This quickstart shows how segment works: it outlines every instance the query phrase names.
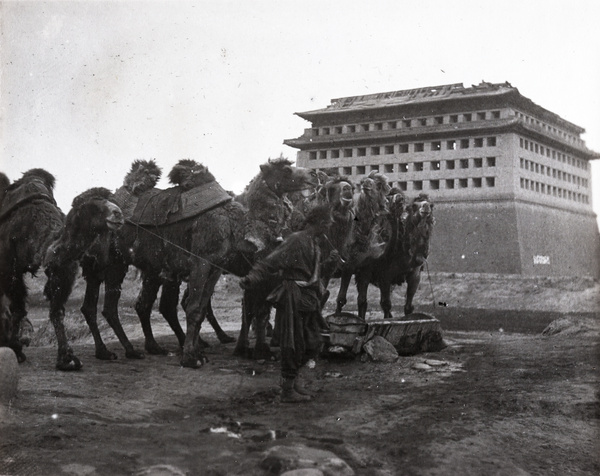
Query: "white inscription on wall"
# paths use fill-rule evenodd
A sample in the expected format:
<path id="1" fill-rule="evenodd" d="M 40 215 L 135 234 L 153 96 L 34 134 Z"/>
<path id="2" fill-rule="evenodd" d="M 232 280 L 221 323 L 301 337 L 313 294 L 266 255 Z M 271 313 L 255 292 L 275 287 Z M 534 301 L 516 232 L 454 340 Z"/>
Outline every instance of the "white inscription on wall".
<path id="1" fill-rule="evenodd" d="M 543 265 L 549 265 L 550 263 L 550 257 L 548 256 L 538 255 L 534 255 L 533 258 L 533 264 L 536 265 L 540 264 Z"/>

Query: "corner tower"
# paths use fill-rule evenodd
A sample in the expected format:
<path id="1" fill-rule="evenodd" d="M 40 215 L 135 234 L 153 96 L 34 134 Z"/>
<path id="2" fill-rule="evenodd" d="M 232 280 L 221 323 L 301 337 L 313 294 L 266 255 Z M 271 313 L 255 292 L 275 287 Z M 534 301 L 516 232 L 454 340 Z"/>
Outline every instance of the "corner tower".
<path id="1" fill-rule="evenodd" d="M 296 114 L 312 124 L 300 137 L 283 141 L 287 145 L 298 149 L 297 165 L 314 169 L 333 169 L 358 181 L 373 170 L 383 173 L 410 198 L 423 192 L 428 193 L 435 203 L 436 224 L 431 246 L 430 269 L 439 271 L 535 275 L 600 276 L 600 240 L 595 214 L 592 209 L 590 161 L 600 157 L 598 153 L 588 149 L 581 137 L 584 129 L 535 104 L 508 83 L 494 84 L 483 82 L 467 89 L 461 83 L 336 99 L 326 108 Z"/>

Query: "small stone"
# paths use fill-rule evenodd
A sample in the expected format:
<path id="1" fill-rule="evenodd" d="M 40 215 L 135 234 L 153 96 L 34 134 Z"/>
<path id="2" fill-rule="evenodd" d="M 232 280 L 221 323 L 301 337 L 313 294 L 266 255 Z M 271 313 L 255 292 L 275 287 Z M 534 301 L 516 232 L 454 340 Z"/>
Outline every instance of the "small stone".
<path id="1" fill-rule="evenodd" d="M 412 365 L 412 368 L 416 370 L 420 370 L 424 371 L 433 369 L 431 368 L 433 367 L 425 363 L 416 363 Z"/>
<path id="2" fill-rule="evenodd" d="M 438 366 L 444 366 L 448 365 L 448 362 L 437 360 L 431 359 L 427 359 L 429 360 L 425 360 L 425 364 L 435 367 Z"/>
<path id="3" fill-rule="evenodd" d="M 263 459 L 260 464 L 261 468 L 275 474 L 280 474 L 302 469 L 319 470 L 324 476 L 353 476 L 354 472 L 348 464 L 333 453 L 329 451 L 317 449 L 298 444 L 293 446 L 274 446 L 267 450 Z M 320 473 L 309 473 L 307 474 L 316 476 Z"/>
<path id="4" fill-rule="evenodd" d="M 324 474 L 321 470 L 312 468 L 300 468 L 302 469 L 297 469 L 289 471 L 286 472 L 281 474 L 280 476 L 324 476 Z"/>
<path id="5" fill-rule="evenodd" d="M 150 467 L 144 468 L 139 471 L 135 473 L 135 476 L 185 476 L 187 473 L 174 466 L 166 464 L 161 464 L 159 465 L 155 465 Z"/>

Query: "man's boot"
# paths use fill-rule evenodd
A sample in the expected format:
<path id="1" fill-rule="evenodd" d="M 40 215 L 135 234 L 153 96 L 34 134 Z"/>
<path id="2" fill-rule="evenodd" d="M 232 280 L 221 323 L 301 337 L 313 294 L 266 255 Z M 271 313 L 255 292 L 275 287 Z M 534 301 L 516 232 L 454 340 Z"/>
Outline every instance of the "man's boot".
<path id="1" fill-rule="evenodd" d="M 282 403 L 299 403 L 311 401 L 311 397 L 307 395 L 303 395 L 299 393 L 295 390 L 295 378 L 285 378 L 282 383 L 282 391 L 280 399 Z"/>
<path id="2" fill-rule="evenodd" d="M 294 388 L 297 393 L 311 397 L 315 397 L 316 393 L 308 388 L 310 384 L 310 380 L 307 375 L 310 370 L 305 364 L 298 370 L 298 375 L 294 382 Z"/>

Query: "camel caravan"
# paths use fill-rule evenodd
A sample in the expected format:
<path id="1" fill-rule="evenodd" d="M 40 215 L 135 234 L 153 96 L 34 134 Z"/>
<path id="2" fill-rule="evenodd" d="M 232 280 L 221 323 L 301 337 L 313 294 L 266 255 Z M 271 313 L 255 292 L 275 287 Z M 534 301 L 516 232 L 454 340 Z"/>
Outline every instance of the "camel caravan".
<path id="1" fill-rule="evenodd" d="M 120 188 L 113 192 L 103 188 L 93 188 L 76 197 L 66 217 L 53 199 L 54 177 L 43 169 L 29 170 L 12 183 L 0 172 L 0 346 L 12 347 L 20 363 L 26 359 L 23 348 L 29 344 L 31 325 L 27 318 L 25 274 L 43 269 L 47 277 L 44 293 L 49 303 L 49 314 L 58 342 L 57 370 L 78 370 L 82 365 L 67 341 L 64 325 L 65 306 L 80 271 L 86 283 L 82 312 L 94 340 L 96 358 L 110 361 L 118 357 L 104 345 L 97 323 L 100 289 L 104 283 L 103 315 L 123 347 L 127 358 L 144 358 L 144 352 L 134 347 L 123 330 L 119 316 L 120 288 L 130 267 L 139 269 L 142 285 L 135 306 L 144 335 L 144 351 L 151 354 L 167 353 L 154 339 L 150 317 L 161 286 L 158 309 L 180 342 L 182 367 L 197 368 L 207 361 L 203 352 L 206 344 L 200 337 L 200 327 L 206 318 L 223 344 L 236 341 L 219 327 L 210 299 L 222 273 L 243 277 L 310 221 L 311 210 L 327 208 L 330 221 L 318 236 L 318 257 L 310 285 L 318 284 L 321 310 L 329 298 L 328 286 L 333 278 L 341 278 L 335 314 L 342 315 L 348 287 L 354 275 L 358 292 L 358 318 L 366 319 L 368 287 L 371 283 L 380 289 L 380 304 L 385 319 L 392 319 L 391 288 L 406 283 L 405 315 L 414 312 L 412 304 L 428 254 L 433 222 L 433 205 L 425 193 L 409 200 L 400 189 L 390 187 L 386 175 L 374 172 L 355 185 L 347 177 L 296 167 L 283 156 L 261 165 L 256 176 L 239 196 L 224 190 L 205 166 L 191 159 L 180 160 L 167 176 L 172 187 L 161 191 L 156 186 L 163 172 L 154 160 L 134 160 Z M 238 356 L 259 359 L 273 358 L 274 339 L 267 343 L 269 320 L 282 275 L 273 274 L 256 289 L 245 289 L 241 305 L 242 323 L 234 353 Z M 182 329 L 177 312 L 179 304 L 184 309 L 186 328 Z M 255 334 L 255 347 L 249 346 L 251 328 Z M 320 319 L 324 331 L 329 327 L 325 319 Z M 181 285 L 186 287 L 180 299 Z"/>

